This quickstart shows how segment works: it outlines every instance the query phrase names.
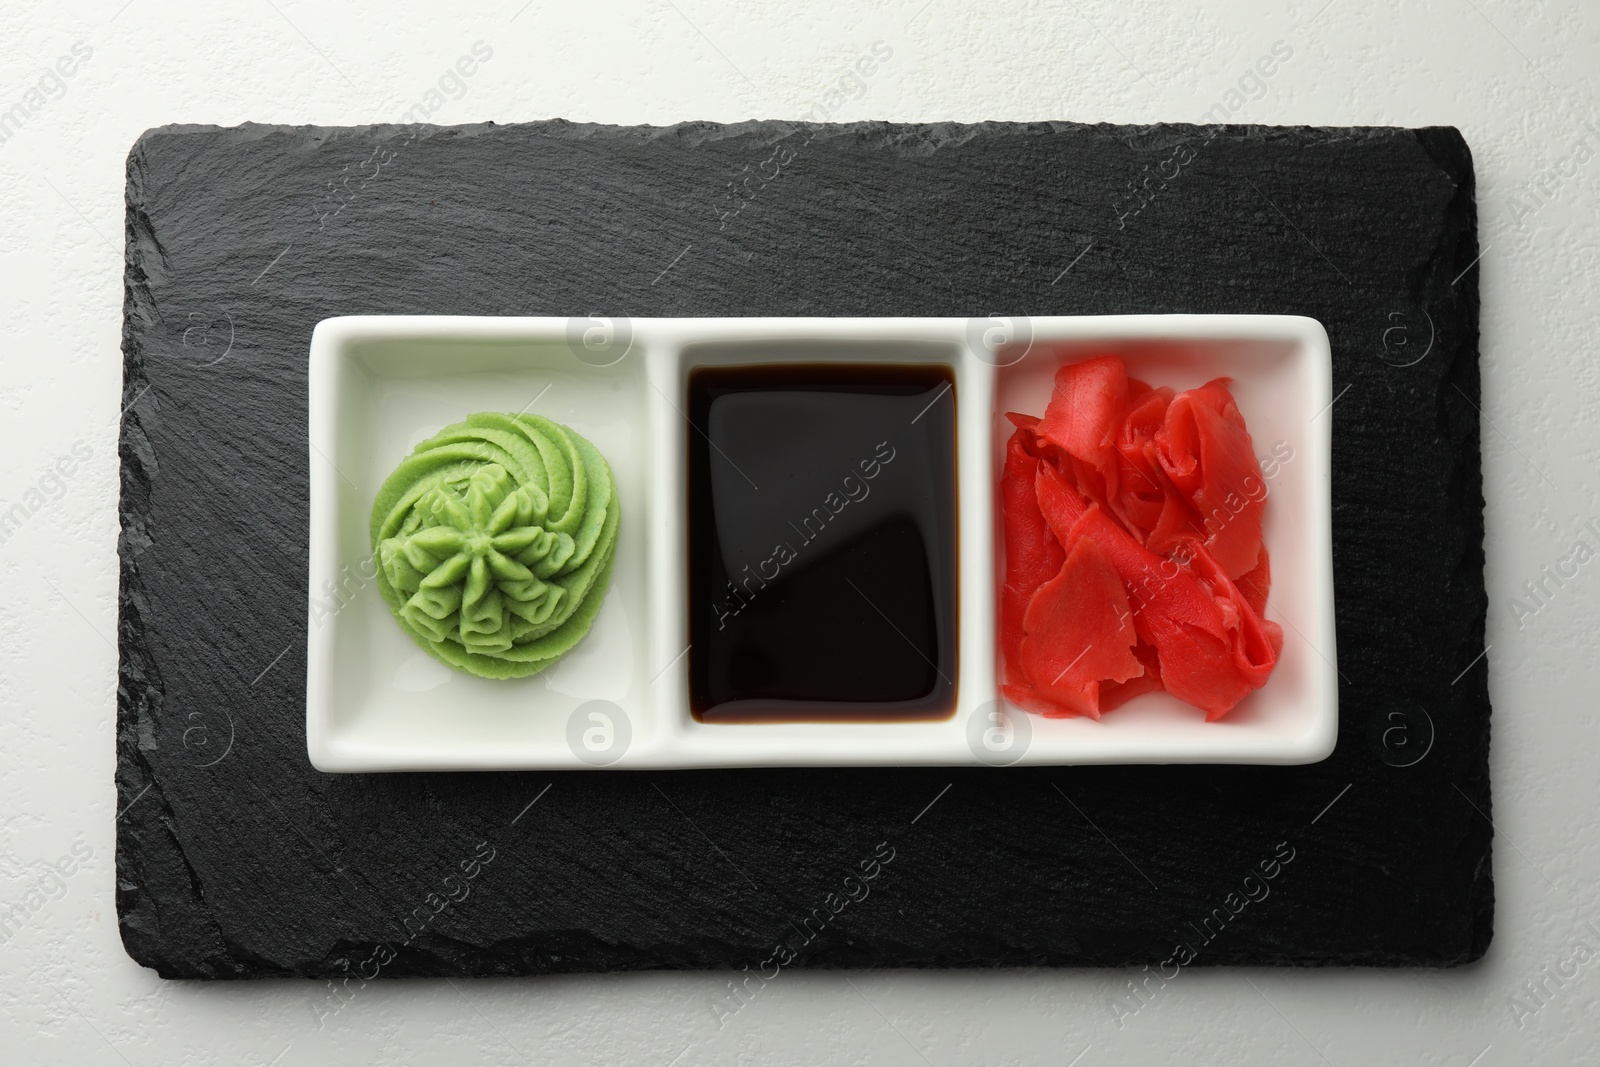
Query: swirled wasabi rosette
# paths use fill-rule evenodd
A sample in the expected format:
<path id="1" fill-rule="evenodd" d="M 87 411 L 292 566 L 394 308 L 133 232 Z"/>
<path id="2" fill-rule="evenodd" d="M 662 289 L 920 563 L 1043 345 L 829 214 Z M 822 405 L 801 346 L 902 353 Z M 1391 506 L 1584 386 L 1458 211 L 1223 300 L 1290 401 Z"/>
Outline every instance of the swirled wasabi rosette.
<path id="1" fill-rule="evenodd" d="M 524 678 L 552 664 L 587 634 L 609 585 L 621 516 L 611 466 L 589 441 L 566 427 L 534 414 L 479 413 L 420 443 L 386 480 L 374 502 L 370 527 L 380 592 L 402 628 L 440 661 L 484 678 Z"/>

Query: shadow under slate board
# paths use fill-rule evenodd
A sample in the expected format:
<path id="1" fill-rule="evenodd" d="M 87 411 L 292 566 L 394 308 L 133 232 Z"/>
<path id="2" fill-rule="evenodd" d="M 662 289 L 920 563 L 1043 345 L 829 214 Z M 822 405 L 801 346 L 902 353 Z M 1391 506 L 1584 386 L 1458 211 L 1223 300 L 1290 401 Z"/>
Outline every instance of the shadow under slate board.
<path id="1" fill-rule="evenodd" d="M 168 127 L 144 134 L 128 157 L 120 553 L 117 908 L 129 954 L 168 977 L 475 975 L 762 965 L 776 956 L 807 967 L 1194 964 L 1459 965 L 1485 953 L 1493 917 L 1480 454 L 1476 211 L 1470 153 L 1456 130 L 1010 124 L 581 126 L 558 121 L 514 126 Z M 1338 751 L 1313 767 L 1234 766 L 324 775 L 309 767 L 304 736 L 307 597 L 307 349 L 313 325 L 330 315 L 427 313 L 475 315 L 914 316 L 1202 312 L 1307 314 L 1326 325 L 1334 350 L 1333 489 L 1341 716 Z M 865 861 L 878 864 L 867 895 L 832 910 Z"/>

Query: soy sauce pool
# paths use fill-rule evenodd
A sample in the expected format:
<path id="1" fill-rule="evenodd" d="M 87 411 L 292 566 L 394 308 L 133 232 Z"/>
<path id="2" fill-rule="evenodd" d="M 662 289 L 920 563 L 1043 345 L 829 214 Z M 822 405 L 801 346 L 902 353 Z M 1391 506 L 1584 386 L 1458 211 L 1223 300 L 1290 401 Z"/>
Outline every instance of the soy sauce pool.
<path id="1" fill-rule="evenodd" d="M 955 393 L 952 369 L 936 365 L 852 364 L 771 364 L 695 369 L 688 380 L 689 670 L 691 712 L 703 722 L 900 721 L 943 719 L 954 713 L 957 672 L 957 505 Z"/>

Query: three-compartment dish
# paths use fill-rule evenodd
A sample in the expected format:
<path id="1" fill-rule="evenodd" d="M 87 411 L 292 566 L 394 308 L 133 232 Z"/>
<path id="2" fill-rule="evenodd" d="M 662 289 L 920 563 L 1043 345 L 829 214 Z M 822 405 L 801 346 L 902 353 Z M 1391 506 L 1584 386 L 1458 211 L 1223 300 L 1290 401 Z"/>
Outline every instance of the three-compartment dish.
<path id="1" fill-rule="evenodd" d="M 358 317 L 324 320 L 313 334 L 310 367 L 311 514 L 306 733 L 312 764 L 326 771 L 915 764 L 1310 763 L 1331 752 L 1338 726 L 1329 490 L 1331 359 L 1326 334 L 1315 320 L 1286 316 L 1137 316 L 964 319 L 633 319 Z M 1271 557 L 1271 593 L 1260 614 L 1282 631 L 1282 649 L 1268 679 L 1215 721 L 1164 691 L 1143 692 L 1101 719 L 1036 715 L 1007 700 L 998 610 L 1005 560 L 999 492 L 1014 412 L 1044 413 L 1061 367 L 1114 355 L 1130 377 L 1183 392 L 1226 377 L 1259 461 L 1260 541 Z M 482 678 L 446 667 L 393 619 L 379 588 L 383 561 L 368 529 L 380 488 L 419 443 L 478 412 L 539 416 L 591 442 L 611 468 L 620 515 L 609 584 L 586 636 L 537 674 L 516 679 Z"/>

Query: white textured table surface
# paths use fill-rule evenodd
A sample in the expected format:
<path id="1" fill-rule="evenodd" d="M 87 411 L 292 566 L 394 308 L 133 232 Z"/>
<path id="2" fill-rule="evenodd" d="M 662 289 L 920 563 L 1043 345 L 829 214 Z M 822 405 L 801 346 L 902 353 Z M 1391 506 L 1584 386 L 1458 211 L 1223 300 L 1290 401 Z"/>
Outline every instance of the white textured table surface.
<path id="1" fill-rule="evenodd" d="M 27 521 L 0 532 L 0 914 L 0 1063 L 248 1064 L 787 1063 L 1284 1063 L 1477 1065 L 1600 1062 L 1600 852 L 1592 709 L 1600 681 L 1600 567 L 1583 565 L 1534 612 L 1521 587 L 1565 559 L 1600 513 L 1600 365 L 1588 348 L 1600 322 L 1600 92 L 1600 11 L 1592 0 L 1555 2 L 1297 0 L 1293 3 L 1026 3 L 762 4 L 675 0 L 446 4 L 259 0 L 223 7 L 153 0 L 70 0 L 0 6 L 0 332 L 0 512 L 25 501 Z M 727 994 L 725 974 L 658 974 L 509 981 L 376 983 L 319 1027 L 313 983 L 165 983 L 122 953 L 113 903 L 117 469 L 124 155 L 142 129 L 172 121 L 355 124 L 415 117 L 443 123 L 559 117 L 621 124 L 755 118 L 1196 121 L 1221 102 L 1239 123 L 1459 126 L 1476 155 L 1482 248 L 1484 422 L 1497 895 L 1496 940 L 1482 964 L 1451 972 L 1189 970 L 1140 1007 L 1123 972 L 788 973 L 721 1027 L 711 1004 Z M 859 83 L 844 74 L 879 41 L 893 55 Z M 467 79 L 440 78 L 479 42 L 493 54 Z M 1292 54 L 1266 79 L 1248 72 L 1275 47 Z"/>

